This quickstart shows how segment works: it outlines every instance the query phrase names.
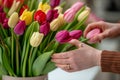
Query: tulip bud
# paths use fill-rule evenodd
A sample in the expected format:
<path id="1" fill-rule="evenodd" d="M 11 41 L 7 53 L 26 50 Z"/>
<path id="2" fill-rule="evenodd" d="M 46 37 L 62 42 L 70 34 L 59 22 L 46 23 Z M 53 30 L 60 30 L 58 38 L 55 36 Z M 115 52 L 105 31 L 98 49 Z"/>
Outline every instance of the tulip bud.
<path id="1" fill-rule="evenodd" d="M 34 32 L 30 39 L 30 45 L 33 47 L 38 47 L 42 41 L 42 40 L 44 36 L 44 34 L 38 32 Z"/>
<path id="2" fill-rule="evenodd" d="M 15 26 L 14 31 L 15 33 L 19 35 L 23 35 L 24 32 L 26 27 L 25 22 L 26 21 L 19 21 L 19 23 Z"/>
<path id="3" fill-rule="evenodd" d="M 74 9 L 75 12 L 79 11 L 84 5 L 84 3 L 79 1 L 80 2 L 76 2 L 74 5 L 73 4 L 71 8 Z"/>
<path id="4" fill-rule="evenodd" d="M 18 23 L 19 17 L 17 12 L 14 12 L 10 17 L 8 21 L 8 24 L 10 28 L 14 28 L 17 23 Z"/>
<path id="5" fill-rule="evenodd" d="M 34 16 L 34 20 L 39 22 L 41 24 L 45 22 L 46 20 L 46 15 L 43 11 L 39 10 L 35 12 Z"/>
<path id="6" fill-rule="evenodd" d="M 44 12 L 45 13 L 47 13 L 51 8 L 49 4 L 47 3 L 42 4 L 42 2 L 40 2 L 38 8 L 38 10 L 40 10 Z"/>
<path id="7" fill-rule="evenodd" d="M 18 8 L 20 4 L 20 1 L 16 2 L 18 1 L 15 0 L 14 1 L 8 13 L 9 16 L 11 16 Z"/>
<path id="8" fill-rule="evenodd" d="M 2 3 L 3 1 L 3 5 L 8 8 L 10 8 L 12 6 L 13 2 L 13 0 L 1 0 L 0 2 Z"/>
<path id="9" fill-rule="evenodd" d="M 63 8 L 61 6 L 58 6 L 53 9 L 58 10 L 59 15 L 61 12 L 62 14 Z"/>
<path id="10" fill-rule="evenodd" d="M 84 18 L 88 17 L 90 13 L 90 9 L 87 9 L 85 10 L 81 13 L 79 14 L 78 19 L 79 22 L 83 20 Z"/>
<path id="11" fill-rule="evenodd" d="M 24 10 L 24 11 L 20 17 L 20 20 L 25 21 L 26 25 L 28 25 L 32 22 L 32 18 L 33 14 L 34 11 L 30 12 L 31 11 Z"/>
<path id="12" fill-rule="evenodd" d="M 80 30 L 74 30 L 69 33 L 73 40 L 74 39 L 79 39 L 82 35 L 82 31 Z"/>
<path id="13" fill-rule="evenodd" d="M 58 17 L 59 13 L 58 15 L 58 10 L 49 10 L 47 14 L 47 21 L 50 22 L 54 19 Z"/>
<path id="14" fill-rule="evenodd" d="M 86 36 L 87 39 L 90 39 L 97 35 L 101 33 L 101 30 L 97 28 L 94 29 L 89 32 L 88 33 Z"/>
<path id="15" fill-rule="evenodd" d="M 42 33 L 46 36 L 50 31 L 50 24 L 47 22 L 43 24 L 40 26 L 40 33 Z"/>
<path id="16" fill-rule="evenodd" d="M 60 0 L 50 0 L 50 4 L 52 8 L 54 8 L 60 4 Z"/>
<path id="17" fill-rule="evenodd" d="M 68 9 L 64 14 L 64 20 L 69 23 L 73 21 L 76 13 L 74 10 L 75 9 Z"/>
<path id="18" fill-rule="evenodd" d="M 55 38 L 58 42 L 62 44 L 63 43 L 65 43 L 71 40 L 71 38 L 68 31 L 64 30 L 63 30 L 59 32 L 58 32 L 55 37 Z"/>
<path id="19" fill-rule="evenodd" d="M 61 13 L 56 20 L 55 18 L 50 24 L 50 29 L 53 31 L 55 31 L 59 29 L 65 22 L 63 18 L 63 15 Z"/>

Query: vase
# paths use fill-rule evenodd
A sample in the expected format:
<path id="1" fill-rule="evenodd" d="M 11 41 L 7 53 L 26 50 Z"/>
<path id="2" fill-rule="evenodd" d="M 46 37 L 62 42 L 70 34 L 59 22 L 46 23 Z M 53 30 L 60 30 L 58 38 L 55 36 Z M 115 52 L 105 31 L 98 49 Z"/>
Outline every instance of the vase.
<path id="1" fill-rule="evenodd" d="M 48 80 L 48 75 L 41 76 L 35 77 L 18 77 L 6 76 L 6 75 L 2 77 L 2 80 Z"/>

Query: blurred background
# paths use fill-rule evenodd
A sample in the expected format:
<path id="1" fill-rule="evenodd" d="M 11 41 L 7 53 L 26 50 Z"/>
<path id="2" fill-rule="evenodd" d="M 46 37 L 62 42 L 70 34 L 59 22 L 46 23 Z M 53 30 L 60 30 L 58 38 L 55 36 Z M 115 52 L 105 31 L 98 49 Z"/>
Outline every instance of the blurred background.
<path id="1" fill-rule="evenodd" d="M 117 74 L 101 72 L 100 67 L 95 67 L 93 68 L 77 72 L 72 73 L 68 73 L 58 68 L 50 73 L 49 76 L 49 80 L 120 80 L 120 78 L 119 74 Z M 120 21 L 120 0 L 80 0 L 86 3 L 98 17 L 102 18 L 105 21 L 115 23 L 119 23 Z M 103 50 L 107 50 L 120 51 L 120 38 L 118 37 L 119 38 L 110 39 L 106 39 L 101 42 L 98 46 L 99 49 Z M 68 2 L 67 3 L 65 6 L 66 8 L 70 6 L 76 2 L 77 1 L 79 0 L 64 0 Z"/>

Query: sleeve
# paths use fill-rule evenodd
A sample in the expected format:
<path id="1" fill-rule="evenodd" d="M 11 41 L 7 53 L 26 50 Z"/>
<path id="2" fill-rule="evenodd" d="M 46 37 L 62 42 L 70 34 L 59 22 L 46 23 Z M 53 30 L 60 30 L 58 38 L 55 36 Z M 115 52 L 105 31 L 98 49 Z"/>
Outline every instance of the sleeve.
<path id="1" fill-rule="evenodd" d="M 111 72 L 120 74 L 120 52 L 108 51 L 104 50 L 101 55 L 101 66 L 102 72 Z"/>

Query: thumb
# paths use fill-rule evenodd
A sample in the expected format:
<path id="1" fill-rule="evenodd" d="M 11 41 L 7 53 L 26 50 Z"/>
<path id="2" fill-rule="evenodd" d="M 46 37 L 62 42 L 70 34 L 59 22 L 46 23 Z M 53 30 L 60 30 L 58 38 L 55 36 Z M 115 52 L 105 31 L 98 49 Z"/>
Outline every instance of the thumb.
<path id="1" fill-rule="evenodd" d="M 81 46 L 81 42 L 80 41 L 76 39 L 72 39 L 72 40 L 67 43 L 71 43 L 69 44 L 76 46 L 78 48 L 82 47 Z"/>

